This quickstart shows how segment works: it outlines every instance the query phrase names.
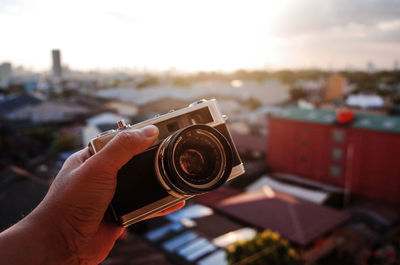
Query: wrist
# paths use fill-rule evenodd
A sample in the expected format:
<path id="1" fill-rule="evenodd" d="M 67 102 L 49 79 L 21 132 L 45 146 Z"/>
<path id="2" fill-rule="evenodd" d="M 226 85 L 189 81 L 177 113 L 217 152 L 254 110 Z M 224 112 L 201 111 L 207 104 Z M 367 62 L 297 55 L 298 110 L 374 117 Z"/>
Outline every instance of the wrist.
<path id="1" fill-rule="evenodd" d="M 44 205 L 40 205 L 26 218 L 24 226 L 27 233 L 29 233 L 24 236 L 31 235 L 36 242 L 32 242 L 32 244 L 40 244 L 41 246 L 37 248 L 40 252 L 44 262 L 43 264 L 55 264 L 68 265 L 79 264 L 74 254 L 76 252 L 69 243 L 67 239 L 68 237 L 68 232 L 62 229 L 62 223 L 58 220 L 56 212 L 48 209 L 45 211 L 41 211 L 43 206 Z"/>
<path id="2" fill-rule="evenodd" d="M 61 234 L 58 230 L 55 225 L 37 215 L 33 212 L 19 222 L 0 234 L 0 260 L 6 264 L 13 264 L 17 265 L 22 264 L 57 264 L 67 265 L 79 264 L 73 256 L 71 251 L 67 248 L 66 243 Z"/>

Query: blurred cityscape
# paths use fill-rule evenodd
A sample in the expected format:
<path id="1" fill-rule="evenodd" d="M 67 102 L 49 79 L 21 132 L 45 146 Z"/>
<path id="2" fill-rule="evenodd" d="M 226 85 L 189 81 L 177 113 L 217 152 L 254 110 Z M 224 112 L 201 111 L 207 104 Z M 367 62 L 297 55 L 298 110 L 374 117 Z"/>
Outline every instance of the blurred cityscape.
<path id="1" fill-rule="evenodd" d="M 36 72 L 17 67 L 8 62 L 0 62 L 0 232 L 28 214 L 43 198 L 66 158 L 78 150 L 87 146 L 90 140 L 103 131 L 116 128 L 116 122 L 121 119 L 133 124 L 172 110 L 182 108 L 199 99 L 217 99 L 222 112 L 229 117 L 228 126 L 245 166 L 246 173 L 215 191 L 191 199 L 184 208 L 167 216 L 140 222 L 129 227 L 126 234 L 119 239 L 110 255 L 102 264 L 306 264 L 400 264 L 400 75 L 399 62 L 393 58 L 393 69 L 381 71 L 369 61 L 364 70 L 328 71 L 315 69 L 294 71 L 288 70 L 242 70 L 228 73 L 216 72 L 183 73 L 176 71 L 155 72 L 137 71 L 124 72 L 76 71 L 63 66 L 61 50 L 48 51 L 53 67 L 46 72 Z"/>

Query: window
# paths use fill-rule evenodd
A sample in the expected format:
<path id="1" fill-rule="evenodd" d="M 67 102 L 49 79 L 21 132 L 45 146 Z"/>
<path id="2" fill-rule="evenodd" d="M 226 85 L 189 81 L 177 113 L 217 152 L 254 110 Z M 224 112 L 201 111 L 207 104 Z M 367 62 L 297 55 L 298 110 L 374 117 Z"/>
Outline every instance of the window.
<path id="1" fill-rule="evenodd" d="M 331 156 L 332 160 L 336 160 L 338 161 L 342 160 L 343 153 L 342 149 L 335 147 L 333 147 L 331 151 Z"/>
<path id="2" fill-rule="evenodd" d="M 341 176 L 341 166 L 335 165 L 331 165 L 330 168 L 330 174 L 332 177 L 336 177 L 337 178 Z"/>
<path id="3" fill-rule="evenodd" d="M 334 131 L 333 129 L 332 136 L 332 140 L 337 143 L 342 143 L 344 140 L 344 131 L 342 130 L 335 129 Z"/>

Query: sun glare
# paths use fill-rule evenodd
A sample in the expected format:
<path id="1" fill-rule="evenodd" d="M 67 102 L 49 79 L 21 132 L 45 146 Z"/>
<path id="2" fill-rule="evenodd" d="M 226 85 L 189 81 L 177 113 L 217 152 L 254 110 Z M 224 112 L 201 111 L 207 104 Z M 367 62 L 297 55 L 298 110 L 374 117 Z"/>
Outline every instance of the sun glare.
<path id="1" fill-rule="evenodd" d="M 13 24 L 13 28 L 5 28 L 4 36 L 13 36 L 13 42 L 3 43 L 2 51 L 7 49 L 10 60 L 36 68 L 46 69 L 49 65 L 49 51 L 55 47 L 63 51 L 63 61 L 75 69 L 82 69 L 126 67 L 143 67 L 155 70 L 176 69 L 189 71 L 204 70 L 231 70 L 239 68 L 256 68 L 277 60 L 276 39 L 273 35 L 274 19 L 290 1 L 180 1 L 176 0 L 166 1 L 115 1 L 111 3 L 104 1 L 83 1 L 74 0 L 58 3 L 48 0 L 41 0 L 36 2 L 28 1 L 19 9 L 11 8 L 0 16 L 0 23 Z M 14 43 L 24 43 L 26 39 L 33 40 L 23 49 Z M 265 56 L 265 50 L 271 51 Z M 25 32 L 17 35 L 16 32 Z"/>

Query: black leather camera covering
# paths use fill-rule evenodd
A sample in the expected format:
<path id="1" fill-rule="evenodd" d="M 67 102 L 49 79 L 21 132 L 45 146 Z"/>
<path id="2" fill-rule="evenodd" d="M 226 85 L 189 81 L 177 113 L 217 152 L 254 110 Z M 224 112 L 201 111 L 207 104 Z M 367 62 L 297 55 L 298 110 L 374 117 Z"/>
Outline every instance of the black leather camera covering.
<path id="1" fill-rule="evenodd" d="M 141 208 L 147 205 L 169 196 L 169 195 L 160 184 L 155 173 L 154 158 L 156 154 L 158 146 L 156 146 L 148 150 L 141 154 L 135 156 L 119 170 L 117 177 L 117 185 L 114 197 L 111 203 L 117 216 L 121 216 Z"/>
<path id="2" fill-rule="evenodd" d="M 117 175 L 117 185 L 114 197 L 111 203 L 116 216 L 122 216 L 136 210 L 162 199 L 170 195 L 161 185 L 158 180 L 155 171 L 155 163 L 154 159 L 156 155 L 159 145 L 157 145 L 134 157 L 120 169 Z M 232 149 L 232 166 L 236 166 L 241 163 L 240 159 L 228 129 L 224 123 L 213 127 L 225 136 Z"/>

